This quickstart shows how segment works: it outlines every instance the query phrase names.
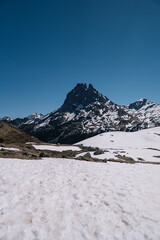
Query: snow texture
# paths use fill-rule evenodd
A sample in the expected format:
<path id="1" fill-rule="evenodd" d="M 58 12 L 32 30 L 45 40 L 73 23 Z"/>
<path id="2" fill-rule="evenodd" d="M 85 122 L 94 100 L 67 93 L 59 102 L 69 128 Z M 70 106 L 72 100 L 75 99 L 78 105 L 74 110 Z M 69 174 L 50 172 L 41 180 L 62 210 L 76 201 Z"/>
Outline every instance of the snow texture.
<path id="1" fill-rule="evenodd" d="M 75 146 L 66 146 L 60 145 L 62 146 L 54 145 L 32 145 L 37 149 L 42 150 L 46 150 L 57 151 L 59 152 L 71 150 L 74 151 L 80 151 L 81 149 L 79 147 Z"/>
<path id="2" fill-rule="evenodd" d="M 139 164 L 101 163 L 92 163 L 80 161 L 64 159 L 24 160 L 6 159 L 0 159 L 0 239 L 11 240 L 38 240 L 85 240 L 107 240 L 124 239 L 122 240 L 149 239 L 156 240 L 160 239 L 160 190 L 159 186 L 160 180 L 160 165 Z"/>
<path id="3" fill-rule="evenodd" d="M 19 151 L 19 149 L 15 148 L 10 148 L 0 147 L 0 150 L 4 150 L 15 151 Z"/>
<path id="4" fill-rule="evenodd" d="M 96 156 L 96 158 L 104 159 L 105 158 L 110 158 L 119 159 L 116 157 L 118 154 L 123 156 L 130 157 L 137 161 L 145 161 L 160 162 L 160 127 L 156 127 L 156 128 L 147 129 L 135 132 L 111 132 L 100 134 L 91 138 L 89 138 L 85 140 L 78 143 L 76 144 L 81 144 L 85 146 L 98 147 L 101 149 L 108 151 L 103 154 L 99 155 Z"/>

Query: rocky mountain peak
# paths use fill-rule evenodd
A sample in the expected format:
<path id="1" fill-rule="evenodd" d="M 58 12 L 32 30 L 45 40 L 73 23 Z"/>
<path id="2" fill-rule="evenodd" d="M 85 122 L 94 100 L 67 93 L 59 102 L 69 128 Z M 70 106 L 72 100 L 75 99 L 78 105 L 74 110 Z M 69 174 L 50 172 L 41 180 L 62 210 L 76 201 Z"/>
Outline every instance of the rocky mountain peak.
<path id="1" fill-rule="evenodd" d="M 38 118 L 41 119 L 44 115 L 40 113 L 41 114 L 33 113 L 31 114 L 26 118 L 30 119 L 34 119 Z"/>
<path id="2" fill-rule="evenodd" d="M 133 109 L 138 110 L 144 106 L 150 101 L 146 100 L 148 99 L 142 98 L 136 101 L 137 102 L 132 103 L 129 105 L 129 109 Z"/>
<path id="3" fill-rule="evenodd" d="M 60 109 L 64 112 L 73 112 L 82 108 L 86 107 L 86 106 L 95 102 L 105 103 L 108 99 L 97 91 L 90 83 L 88 87 L 86 83 L 78 83 L 73 90 L 72 90 L 68 93 L 63 105 L 62 105 Z"/>
<path id="4" fill-rule="evenodd" d="M 6 116 L 2 118 L 0 118 L 0 120 L 5 121 L 12 121 L 13 119 L 13 118 Z"/>

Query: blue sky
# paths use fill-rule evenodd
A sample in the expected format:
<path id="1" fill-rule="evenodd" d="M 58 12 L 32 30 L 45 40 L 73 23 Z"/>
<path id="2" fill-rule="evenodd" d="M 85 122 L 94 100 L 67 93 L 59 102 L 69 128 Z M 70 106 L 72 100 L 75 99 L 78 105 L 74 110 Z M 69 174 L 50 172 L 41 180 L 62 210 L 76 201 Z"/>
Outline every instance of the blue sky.
<path id="1" fill-rule="evenodd" d="M 66 95 L 78 82 L 92 83 L 95 88 L 117 104 L 128 104 L 142 97 L 148 98 L 149 100 L 160 103 L 160 0 L 75 0 L 29 0 L 25 1 L 19 0 L 0 0 L 0 81 L 1 85 L 0 92 L 0 101 L 1 105 L 0 116 L 23 117 L 31 113 L 36 112 L 45 114 L 54 110 L 62 105 Z"/>

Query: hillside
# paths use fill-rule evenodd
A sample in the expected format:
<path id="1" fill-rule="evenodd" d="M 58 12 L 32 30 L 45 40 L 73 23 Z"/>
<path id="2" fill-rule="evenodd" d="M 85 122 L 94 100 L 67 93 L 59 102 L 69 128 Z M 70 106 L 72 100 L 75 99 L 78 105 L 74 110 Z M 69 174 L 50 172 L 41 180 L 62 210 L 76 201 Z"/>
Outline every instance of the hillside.
<path id="1" fill-rule="evenodd" d="M 34 142 L 40 142 L 39 140 L 32 136 L 30 136 L 25 133 L 19 129 L 16 128 L 2 121 L 0 121 L 0 142 L 3 143 L 8 143 L 6 144 L 13 143 L 17 143 L 15 144 L 19 143 Z"/>

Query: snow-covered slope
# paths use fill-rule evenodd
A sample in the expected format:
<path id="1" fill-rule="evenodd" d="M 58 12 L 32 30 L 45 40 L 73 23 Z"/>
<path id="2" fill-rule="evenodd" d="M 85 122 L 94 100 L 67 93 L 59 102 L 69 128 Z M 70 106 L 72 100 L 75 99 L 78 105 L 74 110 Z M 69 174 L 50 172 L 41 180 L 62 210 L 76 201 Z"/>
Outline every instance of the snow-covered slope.
<path id="1" fill-rule="evenodd" d="M 12 240 L 14 239 L 33 240 L 37 239 L 42 240 L 117 240 L 133 240 L 137 239 L 144 240 L 149 239 L 156 240 L 160 239 L 160 189 L 159 185 L 160 181 L 160 165 L 136 164 L 129 164 L 109 163 L 105 164 L 101 163 L 91 163 L 80 161 L 65 159 L 45 159 L 37 161 L 6 159 L 0 159 L 0 239 Z"/>
<path id="2" fill-rule="evenodd" d="M 53 145 L 49 144 L 51 145 L 47 145 L 41 144 L 42 145 L 37 144 L 33 144 L 34 148 L 40 150 L 48 150 L 61 152 L 64 151 L 80 151 L 81 149 L 79 147 L 75 146 L 69 146 L 57 145 Z"/>
<path id="3" fill-rule="evenodd" d="M 101 159 L 107 158 L 111 158 L 118 159 L 118 155 L 129 157 L 133 158 L 134 160 L 145 161 L 160 162 L 160 127 L 156 127 L 135 132 L 109 132 L 101 134 L 98 135 L 87 139 L 76 144 L 81 144 L 85 146 L 98 147 L 107 151 L 107 152 L 95 157 L 103 158 Z"/>

